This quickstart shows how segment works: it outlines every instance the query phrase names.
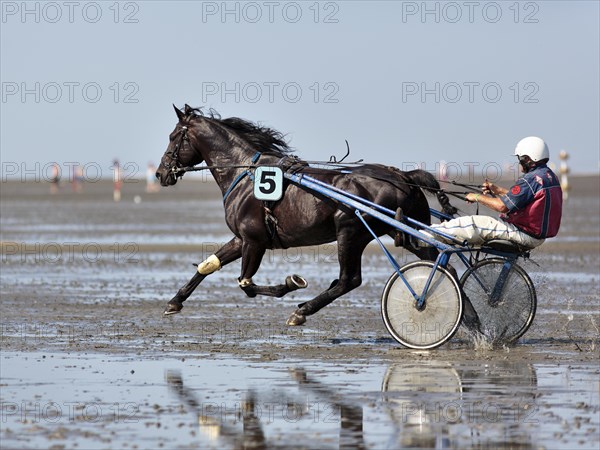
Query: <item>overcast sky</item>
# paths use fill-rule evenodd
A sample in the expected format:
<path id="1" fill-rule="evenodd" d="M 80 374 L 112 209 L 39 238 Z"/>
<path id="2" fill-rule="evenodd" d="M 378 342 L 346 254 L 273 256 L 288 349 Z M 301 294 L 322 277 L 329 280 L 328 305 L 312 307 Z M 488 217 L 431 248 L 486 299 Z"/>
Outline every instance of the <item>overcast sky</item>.
<path id="1" fill-rule="evenodd" d="M 344 138 L 350 142 L 353 158 L 395 165 L 407 169 L 419 164 L 432 171 L 441 159 L 453 164 L 456 171 L 474 167 L 476 176 L 510 161 L 517 140 L 530 134 L 546 138 L 554 159 L 560 149 L 568 150 L 573 173 L 599 173 L 599 54 L 599 1 L 476 2 L 285 2 L 167 2 L 157 1 L 113 2 L 2 2 L 1 28 L 1 155 L 3 176 L 22 175 L 55 161 L 64 166 L 74 163 L 101 168 L 108 177 L 112 158 L 144 168 L 149 161 L 159 162 L 176 121 L 171 104 L 214 107 L 223 116 L 237 116 L 263 123 L 285 133 L 298 154 L 307 159 L 326 159 L 345 150 Z"/>

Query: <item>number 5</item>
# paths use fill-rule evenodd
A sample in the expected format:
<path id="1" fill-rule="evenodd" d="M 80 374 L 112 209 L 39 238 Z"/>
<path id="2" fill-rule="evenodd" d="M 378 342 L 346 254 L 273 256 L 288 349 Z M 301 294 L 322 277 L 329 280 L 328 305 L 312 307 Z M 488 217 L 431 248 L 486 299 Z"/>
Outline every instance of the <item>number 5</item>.
<path id="1" fill-rule="evenodd" d="M 277 201 L 282 197 L 283 191 L 283 171 L 278 167 L 268 167 L 259 167 L 255 170 L 254 187 L 254 194 L 255 198 L 265 201 Z"/>

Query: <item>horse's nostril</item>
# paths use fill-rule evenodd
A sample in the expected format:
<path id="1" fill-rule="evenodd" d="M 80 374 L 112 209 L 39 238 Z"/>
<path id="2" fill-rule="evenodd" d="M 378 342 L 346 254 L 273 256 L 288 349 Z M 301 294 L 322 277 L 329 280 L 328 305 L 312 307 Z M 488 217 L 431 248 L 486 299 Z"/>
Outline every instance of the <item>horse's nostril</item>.
<path id="1" fill-rule="evenodd" d="M 155 177 L 158 179 L 160 179 L 160 175 L 158 171 L 155 173 Z"/>

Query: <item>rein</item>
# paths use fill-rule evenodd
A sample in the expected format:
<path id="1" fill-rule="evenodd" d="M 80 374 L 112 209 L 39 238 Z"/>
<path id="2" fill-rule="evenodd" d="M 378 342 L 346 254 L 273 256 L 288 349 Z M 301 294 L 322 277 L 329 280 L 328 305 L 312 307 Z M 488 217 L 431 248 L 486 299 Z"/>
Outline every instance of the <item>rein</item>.
<path id="1" fill-rule="evenodd" d="M 181 167 L 177 166 L 170 169 L 174 174 L 180 177 L 187 172 L 191 172 L 215 169 L 234 169 L 241 168 L 250 169 L 262 167 L 254 162 L 257 160 L 256 155 L 261 155 L 264 153 L 257 152 L 254 157 L 251 164 L 230 165 L 192 166 Z M 354 165 L 359 165 L 364 163 L 362 159 L 356 161 L 347 163 L 324 161 L 302 160 L 297 160 L 298 163 L 306 166 L 305 170 L 315 169 L 316 171 L 322 167 L 309 167 L 309 165 L 317 165 L 334 168 L 335 169 L 351 169 Z M 402 182 L 404 184 L 422 188 L 422 186 L 414 183 Z M 295 157 L 291 157 L 289 158 L 296 159 Z"/>
<path id="2" fill-rule="evenodd" d="M 247 176 L 252 176 L 250 169 L 261 167 L 260 165 L 256 164 L 262 153 L 257 151 L 252 160 L 252 164 L 228 165 L 194 166 L 180 167 L 176 165 L 170 169 L 180 179 L 185 173 L 199 171 L 214 169 L 237 169 L 242 168 L 246 170 L 239 175 L 232 183 L 225 193 L 223 199 L 223 203 L 234 188 Z M 450 184 L 468 189 L 467 191 L 457 191 L 442 189 L 439 190 L 446 194 L 454 197 L 462 201 L 467 201 L 465 195 L 470 192 L 480 192 L 479 185 L 459 183 L 455 181 L 450 181 L 438 180 L 438 182 Z M 362 159 L 354 162 L 342 163 L 343 159 L 338 162 L 334 159 L 329 161 L 301 161 L 306 164 L 316 164 L 339 169 L 350 168 L 354 165 L 362 164 Z M 184 127 L 184 132 L 180 141 L 172 155 L 176 157 L 180 146 L 183 141 L 187 131 L 187 127 Z M 400 183 L 409 186 L 425 189 L 427 187 L 414 183 L 398 181 Z"/>
<path id="3" fill-rule="evenodd" d="M 462 187 L 469 189 L 469 192 L 478 192 L 482 189 L 479 185 L 469 184 L 459 183 L 455 181 L 454 180 L 449 182 L 447 181 L 440 180 L 440 182 L 447 183 L 457 186 Z"/>
<path id="4" fill-rule="evenodd" d="M 260 165 L 254 164 L 245 164 L 241 165 L 223 165 L 201 166 L 173 167 L 172 166 L 171 171 L 181 177 L 184 173 L 214 169 L 229 169 L 244 168 L 249 169 L 261 167 Z M 358 165 L 363 163 L 363 159 L 356 161 L 342 164 L 325 161 L 303 161 L 303 163 L 310 164 L 319 165 L 341 169 L 345 168 L 349 168 L 353 165 Z"/>

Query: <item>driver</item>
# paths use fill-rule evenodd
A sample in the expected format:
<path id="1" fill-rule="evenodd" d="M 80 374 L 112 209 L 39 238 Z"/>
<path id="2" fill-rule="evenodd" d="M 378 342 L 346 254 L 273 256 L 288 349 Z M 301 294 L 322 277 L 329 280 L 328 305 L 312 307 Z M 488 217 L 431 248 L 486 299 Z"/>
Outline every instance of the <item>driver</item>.
<path id="1" fill-rule="evenodd" d="M 539 246 L 545 239 L 556 236 L 560 226 L 562 211 L 562 192 L 558 177 L 546 165 L 549 160 L 549 149 L 542 138 L 531 136 L 519 141 L 514 152 L 518 159 L 524 174 L 509 190 L 486 181 L 483 185 L 481 194 L 469 193 L 466 196 L 467 201 L 472 203 L 476 202 L 500 213 L 500 219 L 481 215 L 466 216 L 430 226 L 476 246 L 495 239 L 508 240 L 529 249 Z M 438 240 L 445 240 L 435 234 L 421 231 Z"/>

